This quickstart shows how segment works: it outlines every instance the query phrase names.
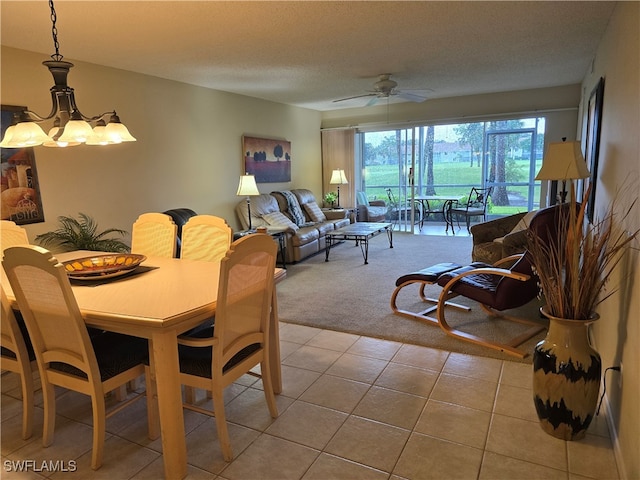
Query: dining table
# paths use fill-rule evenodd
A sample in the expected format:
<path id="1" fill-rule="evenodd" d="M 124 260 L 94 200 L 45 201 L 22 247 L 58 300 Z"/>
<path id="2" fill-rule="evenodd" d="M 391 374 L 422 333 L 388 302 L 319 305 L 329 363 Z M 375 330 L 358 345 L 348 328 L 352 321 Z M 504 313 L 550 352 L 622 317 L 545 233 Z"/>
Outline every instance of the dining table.
<path id="1" fill-rule="evenodd" d="M 71 286 L 83 318 L 88 326 L 148 339 L 151 371 L 156 381 L 165 477 L 169 479 L 183 479 L 187 473 L 187 458 L 178 353 L 177 336 L 214 316 L 216 309 L 220 263 L 170 258 L 148 257 L 144 262 L 126 274 L 109 278 L 77 281 L 71 281 Z M 276 290 L 274 286 L 270 319 L 270 345 L 271 375 L 275 393 L 281 393 L 282 388 Z M 78 251 L 54 254 L 60 262 L 107 253 L 106 252 Z M 2 285 L 13 308 L 19 309 L 4 269 L 0 269 L 2 273 Z M 274 279 L 276 283 L 286 278 L 286 270 L 277 267 L 274 271 Z"/>
<path id="2" fill-rule="evenodd" d="M 424 223 L 424 211 L 431 211 L 425 207 L 425 202 L 436 201 L 442 202 L 442 207 L 441 212 L 445 221 L 446 227 L 445 232 L 447 232 L 450 225 L 454 234 L 455 234 L 454 226 L 451 211 L 452 206 L 455 201 L 459 200 L 460 196 L 446 195 L 414 195 L 414 200 L 421 203 L 422 209 L 421 224 L 420 228 L 422 228 Z"/>

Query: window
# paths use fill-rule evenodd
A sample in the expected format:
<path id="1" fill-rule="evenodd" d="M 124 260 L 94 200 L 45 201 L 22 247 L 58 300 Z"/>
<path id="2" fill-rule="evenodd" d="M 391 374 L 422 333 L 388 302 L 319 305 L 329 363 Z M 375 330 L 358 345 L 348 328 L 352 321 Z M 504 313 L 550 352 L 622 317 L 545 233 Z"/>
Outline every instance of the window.
<path id="1" fill-rule="evenodd" d="M 386 199 L 385 189 L 391 188 L 399 200 L 409 206 L 414 195 L 440 195 L 466 197 L 472 187 L 493 187 L 488 209 L 489 215 L 495 217 L 539 208 L 540 184 L 533 179 L 542 164 L 545 118 L 525 118 L 444 125 L 429 125 L 392 130 L 357 133 L 356 160 L 359 174 L 357 190 L 365 192 L 369 199 Z M 408 229 L 411 223 L 408 218 L 403 227 Z"/>

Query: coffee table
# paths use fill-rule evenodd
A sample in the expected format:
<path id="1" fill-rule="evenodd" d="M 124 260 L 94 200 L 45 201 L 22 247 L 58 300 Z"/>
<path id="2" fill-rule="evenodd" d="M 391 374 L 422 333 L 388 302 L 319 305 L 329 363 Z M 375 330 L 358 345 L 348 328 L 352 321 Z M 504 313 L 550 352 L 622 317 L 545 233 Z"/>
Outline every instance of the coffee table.
<path id="1" fill-rule="evenodd" d="M 356 222 L 352 224 L 342 227 L 330 232 L 326 233 L 325 261 L 328 262 L 330 250 L 335 242 L 347 240 L 355 240 L 356 246 L 360 246 L 364 259 L 364 264 L 368 264 L 368 240 L 386 231 L 389 242 L 389 248 L 393 248 L 393 229 L 391 223 Z"/>

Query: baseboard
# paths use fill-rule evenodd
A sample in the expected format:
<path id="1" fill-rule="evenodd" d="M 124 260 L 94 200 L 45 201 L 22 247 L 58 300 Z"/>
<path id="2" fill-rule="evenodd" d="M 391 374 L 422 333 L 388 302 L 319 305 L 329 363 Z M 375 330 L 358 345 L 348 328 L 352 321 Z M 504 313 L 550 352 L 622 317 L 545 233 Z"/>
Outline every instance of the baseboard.
<path id="1" fill-rule="evenodd" d="M 619 480 L 628 480 L 626 476 L 626 471 L 623 457 L 620 445 L 618 432 L 611 414 L 611 410 L 609 402 L 608 395 L 605 394 L 603 401 L 604 413 L 607 425 L 609 429 L 610 438 L 612 442 L 614 455 L 618 472 Z"/>

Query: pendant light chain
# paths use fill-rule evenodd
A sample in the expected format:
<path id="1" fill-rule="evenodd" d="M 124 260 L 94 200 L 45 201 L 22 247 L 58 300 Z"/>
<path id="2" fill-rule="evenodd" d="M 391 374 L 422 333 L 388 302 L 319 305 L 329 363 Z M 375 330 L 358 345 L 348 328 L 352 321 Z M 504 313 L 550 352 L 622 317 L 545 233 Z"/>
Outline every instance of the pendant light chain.
<path id="1" fill-rule="evenodd" d="M 59 54 L 59 44 L 57 36 L 58 31 L 56 25 L 57 17 L 54 5 L 53 0 L 49 0 L 49 4 L 51 12 L 52 32 L 52 36 L 55 50 L 55 54 L 51 55 L 51 58 L 56 61 L 60 61 L 63 59 L 63 55 Z"/>

